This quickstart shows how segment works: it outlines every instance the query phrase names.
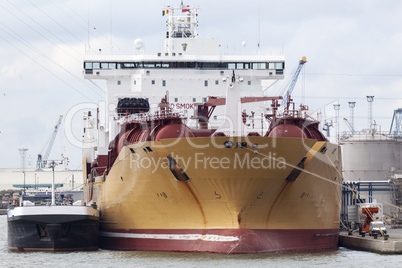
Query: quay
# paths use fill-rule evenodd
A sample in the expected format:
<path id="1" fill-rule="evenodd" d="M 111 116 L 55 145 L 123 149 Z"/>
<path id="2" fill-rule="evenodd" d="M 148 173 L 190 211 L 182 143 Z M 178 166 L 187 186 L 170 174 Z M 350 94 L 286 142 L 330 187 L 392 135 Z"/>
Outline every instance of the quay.
<path id="1" fill-rule="evenodd" d="M 385 254 L 402 254 L 402 229 L 396 229 L 386 228 L 389 236 L 387 240 L 382 236 L 378 236 L 376 240 L 373 236 L 369 236 L 367 232 L 364 237 L 357 232 L 359 231 L 353 231 L 350 236 L 347 231 L 341 231 L 339 237 L 339 247 L 343 247 L 356 250 L 369 251 L 376 253 Z"/>

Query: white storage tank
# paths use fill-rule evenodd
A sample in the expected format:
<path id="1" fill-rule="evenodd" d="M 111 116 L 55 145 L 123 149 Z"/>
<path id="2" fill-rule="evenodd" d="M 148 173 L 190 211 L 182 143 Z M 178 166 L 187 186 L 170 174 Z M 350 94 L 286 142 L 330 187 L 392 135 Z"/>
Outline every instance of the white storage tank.
<path id="1" fill-rule="evenodd" d="M 341 139 L 343 158 L 343 167 L 346 174 L 344 174 L 345 181 L 362 182 L 382 181 L 387 182 L 386 175 L 391 168 L 402 169 L 401 154 L 402 145 L 390 136 L 378 134 L 374 135 L 370 134 L 360 134 Z"/>

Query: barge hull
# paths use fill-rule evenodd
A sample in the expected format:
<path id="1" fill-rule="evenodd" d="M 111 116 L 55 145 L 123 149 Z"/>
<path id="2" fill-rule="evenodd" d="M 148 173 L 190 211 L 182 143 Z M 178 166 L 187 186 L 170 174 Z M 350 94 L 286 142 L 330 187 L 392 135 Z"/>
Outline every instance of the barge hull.
<path id="1" fill-rule="evenodd" d="M 14 251 L 65 251 L 88 250 L 98 250 L 98 234 L 99 222 L 97 217 L 81 215 L 29 215 L 27 216 L 18 216 L 8 219 L 8 249 Z"/>

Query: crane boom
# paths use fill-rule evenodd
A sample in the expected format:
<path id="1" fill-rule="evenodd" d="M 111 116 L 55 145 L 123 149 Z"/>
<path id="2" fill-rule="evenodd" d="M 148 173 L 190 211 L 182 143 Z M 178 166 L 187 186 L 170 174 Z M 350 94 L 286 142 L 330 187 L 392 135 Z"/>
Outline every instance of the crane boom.
<path id="1" fill-rule="evenodd" d="M 393 118 L 391 124 L 389 135 L 392 135 L 392 133 L 395 137 L 400 138 L 402 134 L 401 132 L 402 126 L 401 128 L 402 122 L 402 108 L 398 108 L 397 110 L 394 110 L 394 113 Z"/>
<path id="2" fill-rule="evenodd" d="M 299 63 L 298 67 L 292 79 L 288 89 L 284 97 L 283 101 L 283 105 L 287 107 L 289 107 L 290 97 L 293 91 L 297 81 L 299 75 L 304 65 L 307 61 L 305 56 L 303 56 Z"/>
<path id="3" fill-rule="evenodd" d="M 55 125 L 53 133 L 50 140 L 49 141 L 48 146 L 45 153 L 42 158 L 42 154 L 38 154 L 37 167 L 40 168 L 44 167 L 45 166 L 43 162 L 47 160 L 49 156 L 55 140 L 59 128 L 63 117 L 61 114 L 60 116 L 56 125 Z"/>
<path id="4" fill-rule="evenodd" d="M 353 135 L 354 135 L 356 131 L 355 130 L 354 128 L 346 118 L 344 118 L 344 120 L 347 125 L 351 131 Z"/>

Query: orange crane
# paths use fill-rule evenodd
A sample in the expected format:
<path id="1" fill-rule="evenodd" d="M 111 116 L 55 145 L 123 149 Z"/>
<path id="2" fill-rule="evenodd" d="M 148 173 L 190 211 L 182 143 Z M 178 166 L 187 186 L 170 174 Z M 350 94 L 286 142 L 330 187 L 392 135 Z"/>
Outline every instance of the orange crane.
<path id="1" fill-rule="evenodd" d="M 374 213 L 378 213 L 379 212 L 379 208 L 377 207 L 365 207 L 363 208 L 362 209 L 362 213 L 366 215 L 366 216 L 365 220 L 363 224 L 359 223 L 359 233 L 360 235 L 363 232 L 369 233 L 370 222 L 372 222 L 374 217 L 373 216 Z"/>

